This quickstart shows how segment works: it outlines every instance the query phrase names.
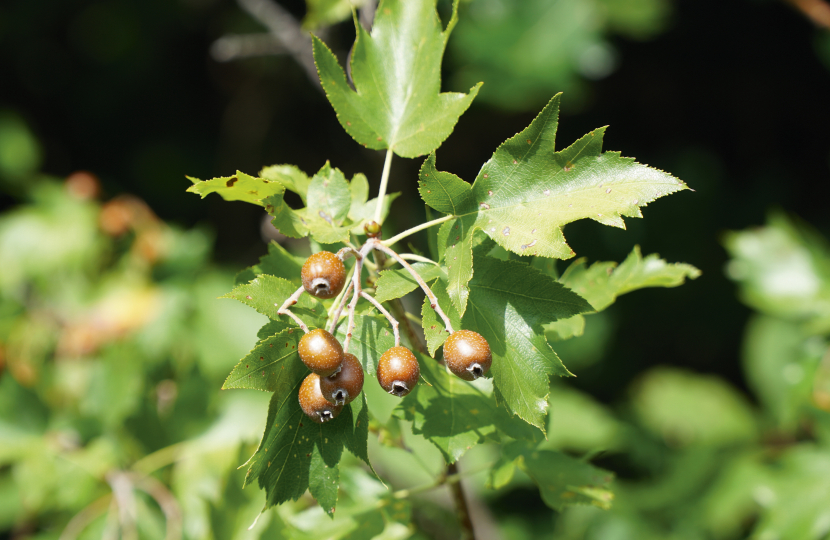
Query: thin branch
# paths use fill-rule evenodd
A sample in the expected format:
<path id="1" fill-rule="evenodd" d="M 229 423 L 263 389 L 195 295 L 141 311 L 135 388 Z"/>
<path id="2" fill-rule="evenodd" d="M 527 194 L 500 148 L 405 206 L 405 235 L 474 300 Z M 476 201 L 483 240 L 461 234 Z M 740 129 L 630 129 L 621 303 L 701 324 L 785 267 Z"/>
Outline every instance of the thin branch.
<path id="1" fill-rule="evenodd" d="M 405 254 L 399 254 L 400 257 L 405 260 L 409 260 L 431 264 L 437 266 L 441 266 L 437 262 L 429 258 L 414 254 L 407 253 Z"/>
<path id="2" fill-rule="evenodd" d="M 391 164 L 393 153 L 391 147 L 387 152 L 384 163 L 377 200 L 377 205 L 375 210 L 374 221 L 379 224 L 382 224 L 381 217 L 383 205 L 388 183 L 388 180 L 391 168 Z"/>
<path id="3" fill-rule="evenodd" d="M 266 27 L 269 31 L 285 48 L 305 71 L 307 76 L 318 89 L 322 90 L 314 62 L 309 35 L 302 30 L 300 24 L 290 13 L 277 3 L 271 0 L 237 0 L 238 4 L 246 11 Z"/>
<path id="4" fill-rule="evenodd" d="M 353 330 L 355 326 L 354 321 L 355 308 L 361 295 L 361 276 L 363 263 L 372 247 L 372 242 L 366 242 L 359 253 L 360 256 L 355 264 L 355 270 L 352 279 L 353 297 L 348 307 L 348 324 L 346 334 L 343 345 L 343 349 L 344 353 L 348 352 Z"/>
<path id="5" fill-rule="evenodd" d="M 285 54 L 289 52 L 276 37 L 269 33 L 260 33 L 261 34 L 226 35 L 214 41 L 210 48 L 210 54 L 217 62 L 226 62 L 253 57 L 277 55 Z"/>
<path id="6" fill-rule="evenodd" d="M 292 318 L 305 333 L 309 333 L 309 330 L 305 323 L 297 316 L 289 310 L 289 307 L 297 303 L 298 299 L 305 290 L 302 286 L 289 297 L 279 308 L 277 312 L 278 315 L 287 315 Z"/>
<path id="7" fill-rule="evenodd" d="M 411 323 L 411 314 L 405 308 L 400 298 L 390 300 L 391 308 L 397 320 L 402 321 L 404 331 L 411 346 L 423 354 L 427 354 L 426 346 L 421 335 L 420 336 Z M 374 250 L 373 253 L 378 268 L 385 266 L 387 260 L 385 254 L 379 250 Z"/>
<path id="8" fill-rule="evenodd" d="M 447 476 L 458 475 L 458 481 L 449 483 L 450 491 L 455 504 L 458 521 L 462 529 L 462 534 L 461 538 L 464 540 L 475 540 L 475 535 L 463 487 L 460 481 L 460 474 L 456 463 L 448 464 L 446 470 Z"/>
<path id="9" fill-rule="evenodd" d="M 817 26 L 822 27 L 826 29 L 830 29 L 830 5 L 822 0 L 784 0 L 800 11 Z"/>
<path id="10" fill-rule="evenodd" d="M 66 526 L 60 536 L 58 540 L 73 540 L 89 525 L 102 514 L 106 511 L 113 497 L 112 493 L 108 493 L 88 505 L 75 515 Z"/>
<path id="11" fill-rule="evenodd" d="M 374 298 L 364 291 L 361 291 L 361 296 L 368 301 L 380 312 L 386 317 L 393 329 L 394 338 L 396 347 L 400 345 L 399 322 Z"/>
<path id="12" fill-rule="evenodd" d="M 330 315 L 331 319 L 330 327 L 329 332 L 333 335 L 335 334 L 339 321 L 342 312 L 347 302 L 348 297 L 349 293 L 353 290 L 354 285 L 350 278 L 349 286 L 345 289 L 340 297 L 340 301 L 336 302 L 338 306 L 334 312 Z"/>
<path id="13" fill-rule="evenodd" d="M 441 307 L 436 297 L 429 287 L 415 270 L 393 250 L 389 248 L 379 241 L 367 242 L 367 245 L 372 244 L 374 248 L 382 251 L 393 258 L 405 268 L 413 277 L 425 293 L 429 300 L 431 306 L 441 318 L 445 324 L 445 328 L 448 333 L 453 333 L 453 328 L 450 320 Z"/>
<path id="14" fill-rule="evenodd" d="M 393 237 L 383 241 L 384 244 L 390 246 L 409 236 L 414 233 L 444 222 L 448 221 L 457 217 L 454 215 L 447 215 L 421 224 L 415 227 L 408 229 Z"/>

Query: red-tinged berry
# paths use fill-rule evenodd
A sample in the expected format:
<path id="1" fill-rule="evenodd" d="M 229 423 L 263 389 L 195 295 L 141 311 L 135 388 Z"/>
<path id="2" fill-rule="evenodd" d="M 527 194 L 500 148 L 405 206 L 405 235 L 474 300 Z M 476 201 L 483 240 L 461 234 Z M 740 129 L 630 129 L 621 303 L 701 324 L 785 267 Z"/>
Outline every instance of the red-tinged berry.
<path id="1" fill-rule="evenodd" d="M 301 278 L 304 289 L 310 294 L 318 298 L 327 299 L 337 296 L 343 288 L 346 280 L 346 270 L 342 261 L 333 253 L 326 251 L 321 251 L 310 256 L 305 262 L 301 271 Z"/>
<path id="2" fill-rule="evenodd" d="M 343 350 L 341 345 L 333 335 L 324 329 L 319 328 L 306 333 L 300 340 L 298 346 L 298 352 L 301 359 L 311 371 L 323 377 L 331 375 L 339 370 L 343 359 Z"/>
<path id="3" fill-rule="evenodd" d="M 448 337 L 443 346 L 443 353 L 446 364 L 452 373 L 465 380 L 472 381 L 482 376 L 489 370 L 492 363 L 492 355 L 489 345 L 484 337 L 474 331 L 466 330 L 458 330 Z"/>
<path id="4" fill-rule="evenodd" d="M 364 375 L 362 367 L 356 356 L 350 353 L 344 353 L 343 360 L 340 371 L 332 375 L 320 378 L 320 388 L 325 398 L 332 403 L 340 405 L 348 404 L 357 397 L 362 390 L 364 379 Z"/>
<path id="5" fill-rule="evenodd" d="M 310 373 L 304 380 L 301 385 L 299 392 L 299 403 L 304 413 L 316 423 L 324 423 L 333 419 L 339 414 L 343 406 L 330 403 L 323 395 L 320 388 L 320 377 L 315 373 Z"/>
<path id="6" fill-rule="evenodd" d="M 418 382 L 420 375 L 420 367 L 416 357 L 409 349 L 401 346 L 389 348 L 380 358 L 377 369 L 377 377 L 382 388 L 390 394 L 402 397 L 408 394 Z"/>

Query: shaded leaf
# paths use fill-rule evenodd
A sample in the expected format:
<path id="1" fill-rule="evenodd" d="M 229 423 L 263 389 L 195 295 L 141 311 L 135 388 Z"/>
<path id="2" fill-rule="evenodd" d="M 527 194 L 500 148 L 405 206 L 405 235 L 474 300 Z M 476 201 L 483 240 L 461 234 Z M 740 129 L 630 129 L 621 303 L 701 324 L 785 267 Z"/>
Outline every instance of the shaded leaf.
<path id="1" fill-rule="evenodd" d="M 294 375 L 280 377 L 275 384 L 275 390 L 269 406 L 268 418 L 263 438 L 254 456 L 250 459 L 245 485 L 256 479 L 266 493 L 266 507 L 297 499 L 308 489 L 327 513 L 333 514 L 337 499 L 337 489 L 339 485 L 339 464 L 344 446 L 356 450 L 366 462 L 368 458 L 363 451 L 368 434 L 368 417 L 365 411 L 365 397 L 344 407 L 338 417 L 324 424 L 318 424 L 310 420 L 301 410 L 298 399 L 300 385 L 308 372 L 297 354 L 284 358 L 285 371 Z"/>
<path id="2" fill-rule="evenodd" d="M 440 93 L 440 78 L 441 62 L 447 40 L 457 19 L 457 0 L 453 2 L 452 18 L 444 31 L 435 8 L 435 0 L 385 0 L 378 6 L 371 34 L 355 21 L 357 36 L 351 57 L 351 76 L 356 90 L 352 90 L 335 56 L 319 38 L 312 36 L 314 55 L 321 83 L 344 129 L 358 142 L 371 149 L 391 149 L 401 157 L 414 157 L 431 152 L 447 138 L 461 114 L 465 111 L 479 90 L 477 85 L 468 94 Z"/>
<path id="3" fill-rule="evenodd" d="M 583 462 L 557 451 L 532 448 L 522 442 L 514 442 L 502 449 L 506 455 L 517 460 L 519 466 L 537 485 L 544 501 L 550 507 L 561 511 L 565 506 L 590 504 L 605 509 L 609 509 L 614 496 L 608 487 L 613 478 L 612 473 Z"/>

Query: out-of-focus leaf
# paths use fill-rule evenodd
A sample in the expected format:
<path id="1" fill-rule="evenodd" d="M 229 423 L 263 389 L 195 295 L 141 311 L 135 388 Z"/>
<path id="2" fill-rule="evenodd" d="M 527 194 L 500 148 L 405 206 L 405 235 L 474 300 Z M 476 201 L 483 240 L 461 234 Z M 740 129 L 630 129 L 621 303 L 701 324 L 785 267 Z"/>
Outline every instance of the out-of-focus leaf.
<path id="1" fill-rule="evenodd" d="M 757 434 L 755 415 L 746 400 L 724 381 L 714 376 L 699 375 L 675 368 L 659 367 L 645 374 L 634 388 L 633 399 L 634 409 L 643 423 L 673 446 L 704 445 L 718 446 L 753 440 Z"/>
<path id="2" fill-rule="evenodd" d="M 749 322 L 745 331 L 743 350 L 744 371 L 749 384 L 762 403 L 781 428 L 788 431 L 796 429 L 805 408 L 811 404 L 814 390 L 814 375 L 822 356 L 826 353 L 827 343 L 819 337 L 809 337 L 801 324 L 791 321 L 757 314 Z"/>
<path id="3" fill-rule="evenodd" d="M 605 407 L 591 397 L 563 384 L 557 384 L 552 386 L 548 399 L 549 405 L 547 440 L 542 446 L 557 449 L 566 449 L 584 452 L 591 452 L 614 449 L 621 447 L 621 433 L 623 426 Z"/>
<path id="4" fill-rule="evenodd" d="M 302 23 L 304 29 L 312 30 L 318 28 L 335 24 L 351 18 L 353 9 L 361 8 L 366 2 L 366 0 L 306 0 L 306 13 Z"/>
<path id="5" fill-rule="evenodd" d="M 356 22 L 357 37 L 351 57 L 351 75 L 356 90 L 351 89 L 344 72 L 334 55 L 319 38 L 313 36 L 314 55 L 321 83 L 344 129 L 358 142 L 372 149 L 391 149 L 401 157 L 414 157 L 429 153 L 439 146 L 452 131 L 459 117 L 468 107 L 478 91 L 478 86 L 473 87 L 469 94 L 440 93 L 440 66 L 447 40 L 457 19 L 457 0 L 453 2 L 452 18 L 444 31 L 435 8 L 435 0 L 385 0 L 378 6 L 371 34 Z"/>
<path id="6" fill-rule="evenodd" d="M 675 287 L 683 284 L 686 279 L 696 279 L 701 272 L 690 264 L 678 263 L 669 264 L 654 253 L 643 258 L 639 246 L 635 246 L 627 258 L 618 266 L 613 262 L 597 262 L 588 267 L 585 259 L 576 260 L 567 268 L 560 278 L 560 282 L 584 298 L 598 311 L 605 309 L 619 296 L 639 289 L 651 287 Z"/>
<path id="7" fill-rule="evenodd" d="M 770 315 L 806 320 L 813 332 L 820 333 L 830 330 L 830 248 L 825 241 L 802 224 L 798 226 L 782 214 L 770 216 L 768 226 L 739 232 L 730 232 L 725 236 L 724 243 L 732 258 L 727 267 L 727 275 L 741 285 L 740 294 L 743 301 L 752 307 Z"/>
<path id="8" fill-rule="evenodd" d="M 519 467 L 535 481 L 545 503 L 552 508 L 560 510 L 567 506 L 590 504 L 606 509 L 610 508 L 614 496 L 609 487 L 614 474 L 578 460 L 556 451 L 530 447 L 526 443 L 517 441 L 506 446 L 503 450 L 506 455 L 517 460 Z"/>

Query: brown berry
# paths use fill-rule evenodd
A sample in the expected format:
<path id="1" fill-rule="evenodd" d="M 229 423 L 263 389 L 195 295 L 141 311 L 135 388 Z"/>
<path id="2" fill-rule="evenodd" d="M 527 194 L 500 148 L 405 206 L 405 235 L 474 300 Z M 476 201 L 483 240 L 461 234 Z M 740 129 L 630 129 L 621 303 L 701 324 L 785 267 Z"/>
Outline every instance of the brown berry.
<path id="1" fill-rule="evenodd" d="M 420 368 L 417 359 L 409 349 L 401 346 L 397 346 L 389 349 L 382 355 L 378 363 L 377 372 L 378 381 L 383 389 L 391 394 L 402 397 L 408 394 L 418 382 L 420 375 Z"/>
<path id="2" fill-rule="evenodd" d="M 492 355 L 489 345 L 484 337 L 474 331 L 466 330 L 458 330 L 448 337 L 443 346 L 443 354 L 447 367 L 457 376 L 468 381 L 474 380 L 485 374 L 489 369 L 492 363 Z"/>
<path id="3" fill-rule="evenodd" d="M 314 373 L 310 373 L 304 380 L 301 385 L 299 392 L 299 403 L 304 413 L 316 423 L 323 423 L 333 419 L 339 414 L 343 406 L 334 404 L 325 399 L 320 389 L 320 376 Z"/>
<path id="4" fill-rule="evenodd" d="M 320 378 L 320 388 L 325 398 L 331 402 L 340 405 L 348 404 L 357 397 L 362 390 L 364 379 L 364 375 L 362 367 L 356 356 L 350 353 L 344 353 L 340 371 L 332 375 Z"/>
<path id="5" fill-rule="evenodd" d="M 346 271 L 343 262 L 333 253 L 326 251 L 321 251 L 310 256 L 305 262 L 301 271 L 301 278 L 304 289 L 310 294 L 318 298 L 327 299 L 337 296 L 343 288 L 346 280 Z"/>
<path id="6" fill-rule="evenodd" d="M 318 328 L 307 333 L 300 339 L 297 350 L 301 359 L 310 370 L 323 377 L 331 375 L 340 369 L 343 358 L 342 346 L 333 335 L 324 329 Z"/>

